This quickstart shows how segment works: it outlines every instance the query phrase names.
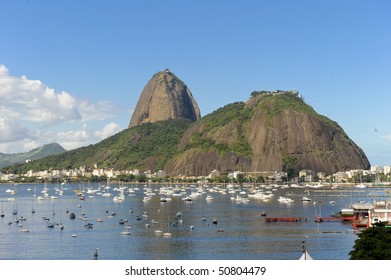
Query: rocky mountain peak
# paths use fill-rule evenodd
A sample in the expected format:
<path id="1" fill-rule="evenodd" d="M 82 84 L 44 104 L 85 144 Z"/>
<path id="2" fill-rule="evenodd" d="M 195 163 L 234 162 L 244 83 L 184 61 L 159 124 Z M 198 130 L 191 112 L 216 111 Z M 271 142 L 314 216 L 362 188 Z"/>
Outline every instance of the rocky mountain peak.
<path id="1" fill-rule="evenodd" d="M 195 121 L 200 120 L 200 110 L 188 87 L 175 75 L 168 69 L 166 69 L 155 74 L 143 89 L 129 124 L 129 128 L 135 126 L 145 123 L 152 123 L 172 119 L 183 118 Z"/>

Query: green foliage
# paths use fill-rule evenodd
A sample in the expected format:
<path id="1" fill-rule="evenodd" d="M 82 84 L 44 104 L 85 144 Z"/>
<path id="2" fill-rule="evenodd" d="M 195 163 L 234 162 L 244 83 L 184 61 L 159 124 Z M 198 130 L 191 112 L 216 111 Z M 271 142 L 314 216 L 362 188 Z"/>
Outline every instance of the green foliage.
<path id="1" fill-rule="evenodd" d="M 3 167 L 18 163 L 25 163 L 27 159 L 28 160 L 33 160 L 45 157 L 51 155 L 56 155 L 65 152 L 66 150 L 58 144 L 56 143 L 51 143 L 24 153 L 8 154 L 0 153 L 0 168 Z"/>
<path id="2" fill-rule="evenodd" d="M 359 238 L 355 242 L 355 246 L 354 244 L 353 249 L 349 254 L 351 260 L 391 260 L 391 228 L 385 227 L 386 223 L 378 223 L 371 227 L 365 230 L 359 234 Z"/>
<path id="3" fill-rule="evenodd" d="M 294 177 L 298 174 L 299 170 L 299 161 L 296 157 L 291 155 L 286 155 L 288 156 L 283 156 L 282 160 L 283 162 L 283 166 L 282 170 L 287 173 L 288 178 Z"/>
<path id="4" fill-rule="evenodd" d="M 257 97 L 255 96 L 269 94 L 272 92 L 264 90 L 263 90 L 261 91 L 255 91 L 251 92 L 250 96 L 253 97 Z"/>
<path id="5" fill-rule="evenodd" d="M 281 114 L 284 110 L 288 109 L 307 114 L 313 116 L 324 123 L 333 127 L 337 129 L 341 133 L 347 137 L 342 128 L 335 122 L 331 120 L 325 116 L 318 114 L 310 105 L 306 104 L 302 98 L 289 92 L 285 93 L 281 92 L 275 95 L 269 94 L 265 94 L 264 95 L 265 91 L 261 91 L 263 95 L 258 104 L 258 107 L 262 109 L 270 119 Z"/>
<path id="6" fill-rule="evenodd" d="M 177 147 L 184 132 L 192 122 L 184 119 L 175 119 L 151 124 L 145 124 L 127 129 L 108 138 L 95 145 L 91 145 L 73 150 L 59 155 L 46 157 L 26 164 L 19 164 L 3 168 L 2 172 L 10 172 L 20 174 L 25 173 L 29 170 L 47 170 L 51 169 L 58 170 L 77 168 L 81 166 L 85 166 L 91 170 L 96 163 L 99 168 L 113 168 L 121 170 L 128 169 L 144 168 L 147 164 L 148 160 L 155 163 L 157 170 L 162 169 L 165 164 L 177 151 Z"/>
<path id="7" fill-rule="evenodd" d="M 281 93 L 273 95 L 271 94 L 262 96 L 262 97 L 258 105 L 270 118 L 280 115 L 284 110 L 289 109 L 300 112 L 304 112 L 313 115 L 317 115 L 313 108 L 305 103 L 301 98 L 295 95 L 288 93 Z"/>
<path id="8" fill-rule="evenodd" d="M 220 154 L 225 154 L 229 152 L 233 152 L 239 155 L 248 156 L 252 154 L 251 148 L 245 136 L 245 130 L 244 126 L 248 120 L 250 120 L 254 112 L 251 108 L 245 107 L 245 103 L 241 102 L 236 102 L 225 106 L 202 118 L 200 121 L 201 132 L 195 132 L 193 133 L 189 142 L 186 147 L 186 149 L 197 149 L 204 151 L 212 150 Z M 230 128 L 229 125 L 231 125 L 236 129 L 237 137 L 238 139 L 232 144 L 228 143 L 227 139 L 223 139 L 218 135 L 214 137 L 209 136 L 209 134 L 214 134 L 215 130 L 220 132 Z"/>

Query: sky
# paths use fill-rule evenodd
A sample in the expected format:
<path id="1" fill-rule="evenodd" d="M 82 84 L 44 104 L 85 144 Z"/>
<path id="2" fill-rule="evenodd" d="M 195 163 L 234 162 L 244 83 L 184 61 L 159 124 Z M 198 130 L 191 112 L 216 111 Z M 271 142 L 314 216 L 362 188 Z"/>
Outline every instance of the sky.
<path id="1" fill-rule="evenodd" d="M 68 150 L 96 143 L 126 128 L 143 88 L 156 72 L 168 68 L 188 86 L 200 108 L 202 117 L 229 103 L 247 100 L 253 90 L 298 90 L 306 102 L 318 112 L 337 122 L 347 134 L 366 154 L 372 166 L 391 166 L 391 1 L 331 0 L 325 1 L 207 0 L 131 0 L 127 1 L 91 0 L 0 0 L 0 153 L 24 152 L 55 141 Z"/>

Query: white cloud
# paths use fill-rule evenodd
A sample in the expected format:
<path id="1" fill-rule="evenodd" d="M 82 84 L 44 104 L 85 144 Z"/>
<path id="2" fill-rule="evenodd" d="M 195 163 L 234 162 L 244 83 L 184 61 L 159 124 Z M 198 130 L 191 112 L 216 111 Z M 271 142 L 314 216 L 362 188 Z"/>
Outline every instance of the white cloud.
<path id="1" fill-rule="evenodd" d="M 95 105 L 86 101 L 81 101 L 79 106 L 80 110 L 81 118 L 84 122 L 85 121 L 104 120 L 112 116 L 115 111 L 115 109 L 111 101 L 97 101 Z"/>
<path id="2" fill-rule="evenodd" d="M 107 124 L 103 129 L 99 131 L 95 131 L 94 134 L 97 140 L 102 140 L 121 131 L 121 129 L 119 125 L 112 122 L 112 123 Z"/>
<path id="3" fill-rule="evenodd" d="M 0 117 L 0 143 L 9 142 L 17 140 L 23 139 L 29 136 L 29 130 L 25 127 L 19 124 L 14 121 L 4 117 Z"/>
<path id="4" fill-rule="evenodd" d="M 6 66 L 0 64 L 0 152 L 8 153 L 23 152 L 48 143 L 57 142 L 66 149 L 73 149 L 78 147 L 95 143 L 119 131 L 120 127 L 116 123 L 103 124 L 103 129 L 96 131 L 90 131 L 86 124 L 90 122 L 103 122 L 109 118 L 113 117 L 115 112 L 112 102 L 103 100 L 91 102 L 87 100 L 82 100 L 71 94 L 65 91 L 58 91 L 49 87 L 39 80 L 32 80 L 24 76 L 11 76 Z M 69 127 L 82 124 L 80 129 L 70 129 Z M 14 148 L 17 145 L 19 149 Z"/>
<path id="5" fill-rule="evenodd" d="M 59 132 L 55 135 L 56 142 L 63 146 L 65 149 L 69 150 L 74 149 L 79 147 L 97 143 L 104 139 L 121 131 L 121 129 L 119 125 L 115 123 L 110 123 L 106 125 L 100 130 L 93 130 L 89 129 L 87 125 L 83 124 L 81 128 L 77 130 L 71 130 Z"/>
<path id="6" fill-rule="evenodd" d="M 19 119 L 32 122 L 50 124 L 68 123 L 75 121 L 82 121 L 101 120 L 113 115 L 111 112 L 113 107 L 110 101 L 100 101 L 93 103 L 83 100 L 79 100 L 74 96 L 67 92 L 63 91 L 59 92 L 47 86 L 39 80 L 30 80 L 25 76 L 17 77 L 9 75 L 9 71 L 4 65 L 0 65 L 0 113 L 7 109 L 18 113 Z"/>
<path id="7" fill-rule="evenodd" d="M 391 135 L 386 135 L 382 136 L 382 138 L 386 140 L 391 142 Z"/>

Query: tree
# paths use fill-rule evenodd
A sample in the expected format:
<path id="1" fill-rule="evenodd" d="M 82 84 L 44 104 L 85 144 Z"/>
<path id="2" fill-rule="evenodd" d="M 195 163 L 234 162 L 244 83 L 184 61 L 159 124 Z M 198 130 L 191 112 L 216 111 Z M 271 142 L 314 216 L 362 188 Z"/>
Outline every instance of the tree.
<path id="1" fill-rule="evenodd" d="M 299 160 L 294 156 L 287 155 L 289 156 L 285 156 L 282 158 L 283 164 L 282 171 L 286 172 L 289 179 L 296 176 L 298 174 L 299 170 Z"/>
<path id="2" fill-rule="evenodd" d="M 355 242 L 355 246 L 354 244 L 353 249 L 349 254 L 351 260 L 391 260 L 391 228 L 386 227 L 387 222 L 380 222 L 373 225 L 374 226 L 365 230 L 359 234 L 359 238 Z"/>

